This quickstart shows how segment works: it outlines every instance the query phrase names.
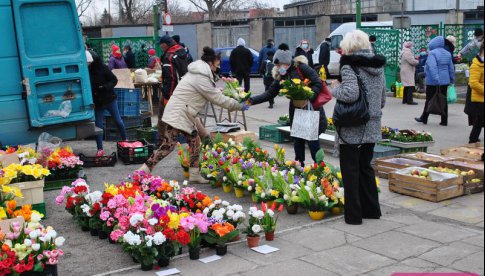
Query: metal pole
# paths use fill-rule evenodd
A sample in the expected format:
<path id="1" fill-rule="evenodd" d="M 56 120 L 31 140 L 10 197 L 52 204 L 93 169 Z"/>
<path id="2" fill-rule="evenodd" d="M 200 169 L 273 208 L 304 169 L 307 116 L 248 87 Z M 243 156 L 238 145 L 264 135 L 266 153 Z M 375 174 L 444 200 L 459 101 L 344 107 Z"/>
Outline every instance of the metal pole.
<path id="1" fill-rule="evenodd" d="M 360 29 L 362 25 L 362 21 L 361 4 L 361 0 L 357 0 L 356 3 L 356 19 L 357 29 Z"/>
<path id="2" fill-rule="evenodd" d="M 168 0 L 165 0 L 164 3 L 165 4 L 164 8 L 164 12 L 167 13 L 169 12 L 168 5 Z M 169 35 L 169 33 L 167 30 L 166 35 Z"/>
<path id="3" fill-rule="evenodd" d="M 154 39 L 155 43 L 154 47 L 157 52 L 157 55 L 160 55 L 160 46 L 158 45 L 159 37 L 160 22 L 158 5 L 154 5 L 153 8 L 153 19 L 154 35 Z"/>
<path id="4" fill-rule="evenodd" d="M 108 25 L 111 25 L 111 0 L 108 0 L 108 16 L 109 14 L 108 19 Z"/>

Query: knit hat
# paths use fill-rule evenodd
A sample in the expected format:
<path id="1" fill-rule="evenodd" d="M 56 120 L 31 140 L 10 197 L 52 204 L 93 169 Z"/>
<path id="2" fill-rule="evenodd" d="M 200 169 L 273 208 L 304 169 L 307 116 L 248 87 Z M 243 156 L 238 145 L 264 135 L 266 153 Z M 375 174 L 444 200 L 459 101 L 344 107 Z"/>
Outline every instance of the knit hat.
<path id="1" fill-rule="evenodd" d="M 112 48 L 112 55 L 118 58 L 121 58 L 122 56 L 121 51 L 119 46 L 113 44 L 111 48 Z"/>
<path id="2" fill-rule="evenodd" d="M 237 46 L 246 46 L 246 42 L 243 38 L 239 38 L 237 42 Z"/>
<path id="3" fill-rule="evenodd" d="M 86 50 L 85 52 L 87 61 L 88 64 L 93 62 L 94 61 L 93 57 L 90 52 Z"/>
<path id="4" fill-rule="evenodd" d="M 413 42 L 409 41 L 407 43 L 406 41 L 403 45 L 404 48 L 409 48 L 410 49 L 414 46 Z"/>
<path id="5" fill-rule="evenodd" d="M 151 56 L 155 56 L 156 54 L 156 50 L 154 49 L 149 49 L 148 54 Z"/>
<path id="6" fill-rule="evenodd" d="M 166 35 L 162 37 L 161 37 L 159 41 L 159 44 L 164 44 L 171 45 L 175 43 L 174 39 L 171 37 L 167 35 Z"/>
<path id="7" fill-rule="evenodd" d="M 484 33 L 483 29 L 479 28 L 477 28 L 476 30 L 475 28 L 474 35 L 475 37 L 479 37 L 484 35 Z"/>
<path id="8" fill-rule="evenodd" d="M 174 35 L 173 37 L 172 35 L 172 39 L 178 44 L 180 44 L 181 39 L 180 35 Z"/>
<path id="9" fill-rule="evenodd" d="M 447 36 L 446 39 L 450 42 L 455 46 L 456 46 L 457 39 L 455 39 L 457 38 L 451 35 Z"/>
<path id="10" fill-rule="evenodd" d="M 279 50 L 275 52 L 274 59 L 273 59 L 275 64 L 279 65 L 280 64 L 291 64 L 292 60 L 292 53 L 289 51 Z"/>

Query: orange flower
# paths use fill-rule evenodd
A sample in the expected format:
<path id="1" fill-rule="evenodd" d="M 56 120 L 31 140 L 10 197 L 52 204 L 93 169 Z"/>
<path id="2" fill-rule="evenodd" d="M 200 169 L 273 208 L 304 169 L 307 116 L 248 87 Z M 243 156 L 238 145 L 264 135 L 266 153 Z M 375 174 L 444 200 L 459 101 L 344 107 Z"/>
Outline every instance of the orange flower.
<path id="1" fill-rule="evenodd" d="M 14 200 L 10 200 L 12 201 L 8 201 L 6 202 L 7 212 L 10 216 L 11 215 L 13 214 L 17 206 L 17 202 Z"/>
<path id="2" fill-rule="evenodd" d="M 0 229 L 0 240 L 3 240 L 5 236 L 5 235 Z"/>
<path id="3" fill-rule="evenodd" d="M 213 201 L 212 200 L 208 195 L 202 202 L 203 203 L 205 207 L 210 207 L 208 206 L 212 205 Z"/>
<path id="4" fill-rule="evenodd" d="M 228 223 L 216 223 L 218 224 L 214 224 L 211 228 L 213 230 L 221 237 L 223 237 L 235 230 L 234 226 L 232 224 Z"/>
<path id="5" fill-rule="evenodd" d="M 305 79 L 304 82 L 305 86 L 307 86 L 312 82 L 308 79 Z"/>
<path id="6" fill-rule="evenodd" d="M 6 244 L 3 244 L 1 248 L 3 252 L 5 252 L 10 251 L 10 247 Z"/>

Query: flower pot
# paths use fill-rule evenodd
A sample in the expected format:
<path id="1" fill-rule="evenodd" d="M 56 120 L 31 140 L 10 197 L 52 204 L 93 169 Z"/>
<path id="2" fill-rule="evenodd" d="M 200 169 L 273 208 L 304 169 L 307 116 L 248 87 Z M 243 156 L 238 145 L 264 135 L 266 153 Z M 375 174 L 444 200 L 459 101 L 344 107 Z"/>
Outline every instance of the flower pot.
<path id="1" fill-rule="evenodd" d="M 293 100 L 293 105 L 297 108 L 303 108 L 307 106 L 308 102 L 308 100 Z"/>
<path id="2" fill-rule="evenodd" d="M 190 178 L 190 172 L 189 168 L 183 168 L 184 172 L 184 176 L 187 180 L 188 179 Z"/>
<path id="3" fill-rule="evenodd" d="M 308 212 L 311 219 L 315 221 L 319 221 L 323 220 L 325 216 L 325 212 L 323 211 L 310 211 Z"/>
<path id="4" fill-rule="evenodd" d="M 249 236 L 247 238 L 248 247 L 251 248 L 258 247 L 260 242 L 260 236 L 253 237 Z"/>
<path id="5" fill-rule="evenodd" d="M 109 243 L 111 244 L 115 244 L 118 243 L 110 238 L 109 239 Z"/>
<path id="6" fill-rule="evenodd" d="M 299 205 L 298 204 L 295 204 L 287 206 L 287 213 L 291 215 L 295 215 L 298 214 L 299 209 Z"/>
<path id="7" fill-rule="evenodd" d="M 133 262 L 136 263 L 141 263 L 134 257 L 132 257 Z"/>
<path id="8" fill-rule="evenodd" d="M 332 207 L 330 211 L 333 215 L 337 216 L 342 214 L 343 212 L 343 208 L 339 207 L 333 207 L 333 209 Z"/>
<path id="9" fill-rule="evenodd" d="M 160 258 L 158 261 L 158 265 L 162 268 L 167 267 L 170 265 L 170 259 L 168 258 L 162 258 L 164 257 Z"/>
<path id="10" fill-rule="evenodd" d="M 97 229 L 90 229 L 90 232 L 91 236 L 94 236 L 92 237 L 97 236 L 99 235 L 99 230 Z"/>
<path id="11" fill-rule="evenodd" d="M 57 265 L 46 265 L 43 272 L 40 274 L 43 276 L 58 276 L 58 272 Z"/>
<path id="12" fill-rule="evenodd" d="M 218 245 L 216 247 L 216 254 L 219 256 L 223 256 L 227 254 L 227 245 L 222 245 L 224 246 Z"/>
<path id="13" fill-rule="evenodd" d="M 259 203 L 258 197 L 257 197 L 255 193 L 254 193 L 250 196 L 252 197 L 252 201 L 255 203 Z"/>
<path id="14" fill-rule="evenodd" d="M 148 264 L 141 264 L 141 270 L 144 271 L 149 271 L 153 270 L 153 263 L 151 264 L 146 265 Z"/>
<path id="15" fill-rule="evenodd" d="M 265 237 L 266 241 L 274 241 L 275 237 L 275 232 L 273 231 L 271 232 L 265 233 Z"/>
<path id="16" fill-rule="evenodd" d="M 217 181 L 213 183 L 213 187 L 215 188 L 219 188 L 222 187 L 222 182 L 218 181 Z"/>
<path id="17" fill-rule="evenodd" d="M 109 237 L 109 236 L 108 232 L 100 230 L 99 233 L 99 239 L 104 240 L 108 239 Z"/>
<path id="18" fill-rule="evenodd" d="M 200 256 L 200 248 L 190 248 L 189 250 L 189 254 L 190 260 L 199 260 Z"/>
<path id="19" fill-rule="evenodd" d="M 90 230 L 91 229 L 87 226 L 82 226 L 81 229 L 83 232 L 89 232 Z"/>
<path id="20" fill-rule="evenodd" d="M 240 235 L 237 235 L 232 241 L 232 242 L 236 242 L 240 240 Z"/>
<path id="21" fill-rule="evenodd" d="M 243 198 L 245 194 L 245 190 L 240 188 L 235 188 L 234 191 L 235 189 L 235 194 L 236 198 Z"/>
<path id="22" fill-rule="evenodd" d="M 232 184 L 226 185 L 228 184 L 224 185 L 223 186 L 223 191 L 226 193 L 231 193 L 232 191 L 233 186 Z"/>
<path id="23" fill-rule="evenodd" d="M 268 208 L 271 208 L 275 201 L 274 200 L 265 202 L 267 204 Z"/>

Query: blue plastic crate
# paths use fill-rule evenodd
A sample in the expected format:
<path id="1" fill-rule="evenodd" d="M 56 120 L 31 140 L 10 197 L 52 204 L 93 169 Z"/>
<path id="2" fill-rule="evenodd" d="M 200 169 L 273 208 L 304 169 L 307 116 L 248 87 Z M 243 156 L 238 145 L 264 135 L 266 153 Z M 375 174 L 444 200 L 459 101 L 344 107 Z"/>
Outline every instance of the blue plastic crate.
<path id="1" fill-rule="evenodd" d="M 123 116 L 122 119 L 124 123 L 126 129 L 139 128 L 143 126 L 143 118 L 140 116 L 133 116 L 129 117 Z M 117 130 L 118 128 L 113 118 L 109 117 L 105 117 L 104 125 L 106 130 Z"/>
<path id="2" fill-rule="evenodd" d="M 115 92 L 117 96 L 117 102 L 119 110 L 121 116 L 140 116 L 141 94 L 141 89 L 122 89 L 114 88 Z M 105 116 L 110 116 L 109 112 L 105 111 Z"/>
<path id="3" fill-rule="evenodd" d="M 115 142 L 122 141 L 121 135 L 120 134 L 118 130 L 111 129 L 109 130 L 105 130 L 104 134 L 105 140 L 106 141 L 110 141 Z M 137 129 L 126 129 L 127 135 L 127 140 L 137 140 Z"/>

